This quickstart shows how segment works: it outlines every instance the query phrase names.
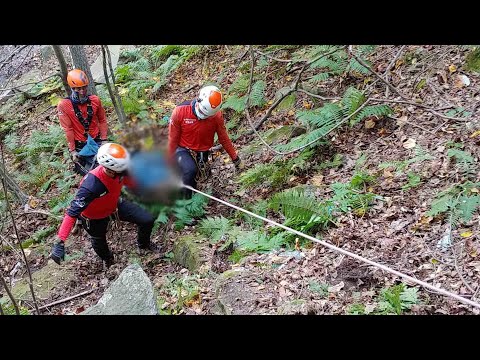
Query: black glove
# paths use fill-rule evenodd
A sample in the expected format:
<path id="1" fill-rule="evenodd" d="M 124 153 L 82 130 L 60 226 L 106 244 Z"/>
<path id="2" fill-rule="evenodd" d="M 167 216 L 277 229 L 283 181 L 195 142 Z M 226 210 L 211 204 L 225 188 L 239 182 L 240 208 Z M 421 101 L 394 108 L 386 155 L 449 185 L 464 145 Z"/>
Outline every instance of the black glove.
<path id="1" fill-rule="evenodd" d="M 50 257 L 58 264 L 60 264 L 61 260 L 65 260 L 65 246 L 63 241 L 59 241 L 54 244 L 51 255 Z"/>
<path id="2" fill-rule="evenodd" d="M 237 170 L 242 170 L 244 167 L 244 163 L 240 158 L 238 155 L 237 157 L 233 162 Z"/>

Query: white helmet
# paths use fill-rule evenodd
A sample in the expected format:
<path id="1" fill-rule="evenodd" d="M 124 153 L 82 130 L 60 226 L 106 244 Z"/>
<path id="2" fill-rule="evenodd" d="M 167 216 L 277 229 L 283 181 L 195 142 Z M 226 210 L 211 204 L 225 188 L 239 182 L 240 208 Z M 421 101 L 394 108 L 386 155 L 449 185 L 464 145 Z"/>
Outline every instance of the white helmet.
<path id="1" fill-rule="evenodd" d="M 98 148 L 97 159 L 98 163 L 106 168 L 116 172 L 121 172 L 126 170 L 129 164 L 130 157 L 129 153 L 126 148 L 121 145 L 114 143 L 107 143 Z"/>
<path id="2" fill-rule="evenodd" d="M 206 86 L 200 89 L 199 95 L 195 105 L 195 111 L 198 118 L 203 119 L 207 118 L 216 114 L 220 109 L 222 102 L 222 95 L 220 91 L 216 86 L 210 85 L 211 86 Z"/>

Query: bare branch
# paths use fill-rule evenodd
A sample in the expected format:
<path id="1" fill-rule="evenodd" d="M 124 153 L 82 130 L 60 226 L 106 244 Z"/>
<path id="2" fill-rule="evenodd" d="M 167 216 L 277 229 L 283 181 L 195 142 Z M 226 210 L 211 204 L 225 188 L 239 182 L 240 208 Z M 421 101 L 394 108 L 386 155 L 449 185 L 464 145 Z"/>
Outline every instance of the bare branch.
<path id="1" fill-rule="evenodd" d="M 400 56 L 404 49 L 405 49 L 406 45 L 403 45 L 399 50 L 394 58 L 389 65 L 388 65 L 386 70 L 385 71 L 385 78 L 388 82 L 389 78 L 389 72 L 396 62 L 397 60 Z M 386 97 L 388 97 L 389 93 L 388 94 L 389 88 L 390 87 L 386 87 L 385 94 Z"/>
<path id="2" fill-rule="evenodd" d="M 33 287 L 33 282 L 30 267 L 21 242 L 16 225 L 15 219 L 11 208 L 4 177 L 2 177 L 2 182 L 5 198 L 6 204 L 11 217 L 13 226 L 18 243 L 23 256 L 24 261 L 28 272 L 29 278 L 29 285 L 32 296 L 37 313 L 40 314 L 37 301 L 35 295 Z M 3 147 L 0 142 L 0 152 L 3 160 L 4 159 L 3 152 Z"/>
<path id="3" fill-rule="evenodd" d="M 255 52 L 272 60 L 279 62 L 284 62 L 289 63 L 295 61 L 292 59 L 280 59 L 272 56 L 257 49 L 255 49 Z M 248 53 L 248 48 L 247 51 Z"/>
<path id="4" fill-rule="evenodd" d="M 11 301 L 17 315 L 20 315 L 20 312 L 17 304 L 4 278 L 3 279 L 3 275 L 0 274 L 0 279 L 7 294 Z"/>
<path id="5" fill-rule="evenodd" d="M 410 100 L 398 91 L 391 83 L 386 80 L 379 74 L 373 70 L 372 70 L 370 66 L 364 62 L 364 61 L 354 54 L 352 47 L 353 46 L 348 46 L 348 51 L 353 58 L 372 73 L 380 80 L 384 83 L 389 87 L 396 93 L 405 100 Z"/>
<path id="6" fill-rule="evenodd" d="M 342 98 L 338 97 L 325 97 L 318 95 L 312 93 L 300 88 L 298 91 L 301 92 L 305 93 L 310 96 L 316 98 L 318 98 L 322 100 L 338 100 Z"/>
<path id="7" fill-rule="evenodd" d="M 91 289 L 81 293 L 68 297 L 64 299 L 58 300 L 54 302 L 42 306 L 38 309 L 43 309 L 69 301 L 82 296 L 89 294 L 93 292 L 93 289 Z"/>

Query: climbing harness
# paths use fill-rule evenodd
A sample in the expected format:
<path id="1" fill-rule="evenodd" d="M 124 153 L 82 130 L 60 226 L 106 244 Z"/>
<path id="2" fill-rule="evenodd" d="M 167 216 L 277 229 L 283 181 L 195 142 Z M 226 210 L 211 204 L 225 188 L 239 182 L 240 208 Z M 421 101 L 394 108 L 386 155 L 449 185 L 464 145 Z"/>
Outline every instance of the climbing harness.
<path id="1" fill-rule="evenodd" d="M 85 119 L 82 114 L 78 106 L 72 99 L 68 98 L 71 102 L 74 110 L 74 112 L 77 118 L 84 128 L 84 133 L 85 137 L 87 137 L 89 132 L 89 128 L 93 117 L 93 107 L 92 107 L 90 98 L 89 96 L 86 102 L 87 106 L 87 118 Z"/>
<path id="2" fill-rule="evenodd" d="M 330 249 L 338 252 L 371 265 L 415 283 L 423 287 L 434 291 L 438 293 L 455 299 L 461 302 L 475 307 L 480 309 L 480 303 L 467 299 L 461 296 L 443 289 L 434 286 L 423 281 L 410 276 L 390 268 L 382 264 L 370 260 L 321 240 L 315 238 L 311 236 L 261 216 L 254 213 L 205 193 L 188 185 L 182 184 L 183 187 L 207 197 L 223 204 L 269 223 L 314 242 L 318 243 Z"/>

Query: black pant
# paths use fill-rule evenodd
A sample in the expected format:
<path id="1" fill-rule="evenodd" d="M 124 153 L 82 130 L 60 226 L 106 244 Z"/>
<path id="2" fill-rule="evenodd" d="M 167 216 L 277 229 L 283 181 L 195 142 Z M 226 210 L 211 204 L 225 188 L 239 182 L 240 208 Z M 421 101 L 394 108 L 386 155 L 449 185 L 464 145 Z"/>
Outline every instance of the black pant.
<path id="1" fill-rule="evenodd" d="M 197 188 L 196 178 L 198 171 L 197 163 L 204 162 L 208 162 L 209 151 L 199 152 L 196 153 L 196 162 L 191 154 L 190 150 L 182 147 L 178 147 L 175 153 L 176 163 L 181 173 L 182 181 L 184 184 L 189 185 L 194 188 Z M 187 189 L 182 189 L 183 195 L 186 199 L 190 199 L 192 195 L 192 191 Z"/>
<path id="2" fill-rule="evenodd" d="M 118 203 L 118 214 L 120 220 L 138 224 L 138 230 L 137 243 L 140 248 L 146 248 L 150 243 L 150 238 L 155 219 L 153 217 L 149 212 L 137 205 L 126 200 L 120 199 Z M 107 227 L 112 215 L 102 219 L 89 219 L 83 218 L 82 225 L 89 235 L 93 249 L 102 260 L 107 260 L 112 258 L 113 256 L 109 249 L 106 238 Z"/>

